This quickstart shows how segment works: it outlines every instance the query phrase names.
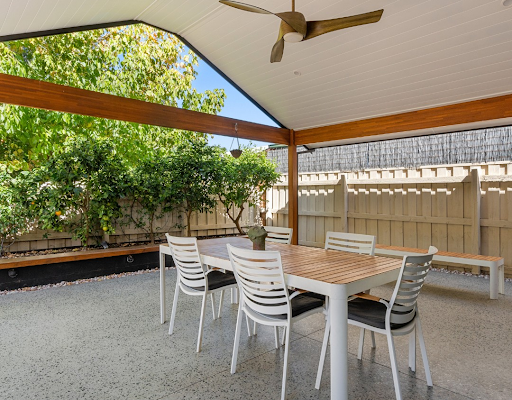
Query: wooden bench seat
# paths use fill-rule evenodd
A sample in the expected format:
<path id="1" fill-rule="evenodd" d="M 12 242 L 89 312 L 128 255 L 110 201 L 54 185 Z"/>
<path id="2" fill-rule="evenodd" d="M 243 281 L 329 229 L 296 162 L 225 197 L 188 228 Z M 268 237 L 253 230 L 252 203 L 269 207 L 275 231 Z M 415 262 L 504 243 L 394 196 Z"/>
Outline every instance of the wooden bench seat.
<path id="1" fill-rule="evenodd" d="M 498 294 L 504 294 L 504 283 L 505 279 L 504 270 L 504 258 L 495 256 L 489 256 L 440 251 L 433 258 L 433 262 L 448 263 L 463 264 L 481 267 L 488 267 L 490 270 L 490 299 L 498 299 Z M 395 246 L 390 246 L 377 244 L 375 250 L 375 255 L 386 256 L 397 256 L 401 257 L 412 254 L 425 254 L 429 250 Z"/>
<path id="2" fill-rule="evenodd" d="M 92 250 L 61 253 L 22 257 L 0 259 L 0 270 L 32 266 L 43 265 L 74 261 L 86 260 L 99 258 L 120 256 L 125 255 L 146 253 L 159 251 L 159 245 L 154 245 L 150 246 L 146 245 L 141 246 L 119 247 L 115 248 Z"/>

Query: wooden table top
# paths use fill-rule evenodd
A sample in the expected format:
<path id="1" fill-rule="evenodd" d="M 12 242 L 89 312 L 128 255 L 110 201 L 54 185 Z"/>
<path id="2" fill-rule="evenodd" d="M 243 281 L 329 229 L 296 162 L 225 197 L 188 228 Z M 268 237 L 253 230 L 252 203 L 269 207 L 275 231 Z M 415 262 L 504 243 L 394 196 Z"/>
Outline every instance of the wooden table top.
<path id="1" fill-rule="evenodd" d="M 285 273 L 332 284 L 346 284 L 383 273 L 401 268 L 402 261 L 397 259 L 359 254 L 334 250 L 328 250 L 311 247 L 271 243 L 266 242 L 266 250 L 280 251 L 283 267 Z M 240 237 L 224 237 L 226 238 L 207 239 L 198 241 L 199 252 L 203 255 L 228 260 L 227 243 L 239 248 L 252 249 L 252 243 L 249 239 Z"/>

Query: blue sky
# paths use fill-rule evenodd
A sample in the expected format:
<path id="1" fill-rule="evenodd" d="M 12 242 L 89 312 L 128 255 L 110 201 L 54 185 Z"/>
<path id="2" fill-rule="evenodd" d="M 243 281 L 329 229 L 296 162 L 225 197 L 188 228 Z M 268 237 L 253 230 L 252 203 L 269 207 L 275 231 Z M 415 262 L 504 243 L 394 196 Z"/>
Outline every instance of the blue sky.
<path id="1" fill-rule="evenodd" d="M 274 122 L 255 106 L 222 77 L 203 61 L 199 59 L 199 66 L 197 67 L 198 75 L 193 85 L 197 90 L 203 92 L 209 89 L 221 88 L 225 90 L 226 94 L 225 105 L 219 115 L 273 126 L 277 126 Z M 230 137 L 216 135 L 209 142 L 210 144 L 223 146 L 229 150 L 233 139 Z M 252 145 L 259 146 L 269 144 L 265 142 L 252 141 Z M 250 141 L 241 139 L 239 144 L 244 145 L 248 145 Z M 236 148 L 236 138 L 233 144 L 233 148 Z"/>

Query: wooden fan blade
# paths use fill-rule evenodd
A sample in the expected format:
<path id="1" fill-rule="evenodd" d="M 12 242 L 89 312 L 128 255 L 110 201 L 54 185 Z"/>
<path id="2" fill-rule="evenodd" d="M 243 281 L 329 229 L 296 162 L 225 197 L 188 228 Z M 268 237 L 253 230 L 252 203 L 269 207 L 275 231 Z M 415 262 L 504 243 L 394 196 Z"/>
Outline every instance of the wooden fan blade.
<path id="1" fill-rule="evenodd" d="M 323 34 L 355 26 L 379 22 L 384 11 L 383 9 L 367 13 L 335 19 L 319 21 L 307 21 L 307 33 L 304 40 L 308 40 Z"/>
<path id="2" fill-rule="evenodd" d="M 279 62 L 283 59 L 282 58 L 284 50 L 284 44 L 285 42 L 283 38 L 284 37 L 280 37 L 276 43 L 274 45 L 272 49 L 271 54 L 270 63 Z"/>
<path id="3" fill-rule="evenodd" d="M 225 0 L 219 0 L 220 3 L 239 9 L 246 11 L 257 13 L 266 14 L 274 14 L 271 12 L 255 6 L 235 1 Z"/>
<path id="4" fill-rule="evenodd" d="M 307 33 L 308 29 L 308 24 L 303 14 L 299 12 L 283 12 L 280 13 L 273 14 L 280 18 L 289 25 L 297 32 L 301 33 L 305 37 Z"/>

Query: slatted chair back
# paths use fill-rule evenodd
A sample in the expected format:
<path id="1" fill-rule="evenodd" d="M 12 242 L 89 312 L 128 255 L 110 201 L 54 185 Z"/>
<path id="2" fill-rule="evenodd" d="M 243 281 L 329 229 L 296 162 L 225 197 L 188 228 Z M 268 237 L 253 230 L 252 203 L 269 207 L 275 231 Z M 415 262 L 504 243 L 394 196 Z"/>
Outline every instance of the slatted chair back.
<path id="1" fill-rule="evenodd" d="M 286 244 L 291 244 L 293 229 L 289 228 L 269 226 L 264 227 L 267 232 L 267 236 L 266 241 L 279 243 Z"/>
<path id="2" fill-rule="evenodd" d="M 181 283 L 186 286 L 192 288 L 197 289 L 206 287 L 205 280 L 205 275 L 199 252 L 197 245 L 197 239 L 194 237 L 174 237 L 166 234 L 167 239 L 178 274 Z"/>
<path id="3" fill-rule="evenodd" d="M 417 311 L 417 300 L 431 266 L 433 256 L 438 251 L 436 247 L 430 246 L 428 254 L 419 256 L 404 256 L 403 263 L 401 269 L 389 306 L 386 317 L 386 327 L 388 328 L 393 324 L 406 324 L 414 319 Z"/>
<path id="4" fill-rule="evenodd" d="M 242 301 L 245 306 L 258 313 L 269 316 L 287 315 L 288 319 L 291 318 L 291 308 L 288 291 L 285 282 L 280 253 L 276 251 L 261 251 L 249 250 L 237 248 L 227 244 L 229 254 L 231 263 L 238 285 L 242 292 Z"/>
<path id="5" fill-rule="evenodd" d="M 375 250 L 375 245 L 376 237 L 371 235 L 339 232 L 332 232 L 330 231 L 326 233 L 325 249 L 331 249 L 370 255 L 374 256 Z"/>

